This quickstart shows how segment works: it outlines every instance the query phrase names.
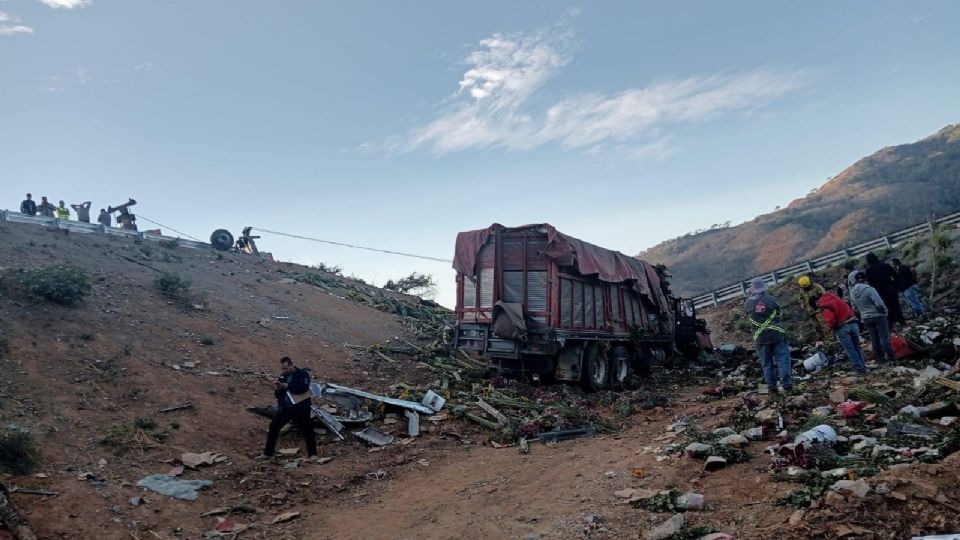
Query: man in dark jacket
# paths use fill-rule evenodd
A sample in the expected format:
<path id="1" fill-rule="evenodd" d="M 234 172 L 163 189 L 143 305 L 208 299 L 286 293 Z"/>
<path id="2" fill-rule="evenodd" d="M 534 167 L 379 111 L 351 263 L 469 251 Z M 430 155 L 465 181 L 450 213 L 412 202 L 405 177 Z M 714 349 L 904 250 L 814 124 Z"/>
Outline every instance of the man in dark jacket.
<path id="1" fill-rule="evenodd" d="M 910 305 L 917 319 L 922 319 L 925 313 L 925 309 L 919 293 L 916 272 L 912 267 L 905 265 L 898 259 L 894 257 L 892 264 L 897 273 L 900 289 Z"/>
<path id="2" fill-rule="evenodd" d="M 26 193 L 26 199 L 20 204 L 20 212 L 27 215 L 34 216 L 37 214 L 37 207 L 36 203 L 32 200 L 32 196 L 30 193 Z"/>
<path id="3" fill-rule="evenodd" d="M 40 205 L 38 205 L 38 210 L 41 216 L 51 218 L 55 216 L 55 211 L 57 207 L 48 201 L 46 196 L 42 196 L 42 200 Z"/>
<path id="4" fill-rule="evenodd" d="M 854 370 L 857 375 L 866 375 L 867 369 L 859 341 L 859 326 L 852 308 L 837 296 L 827 291 L 822 296 L 810 298 L 810 303 L 820 309 L 827 326 L 833 330 L 838 341 L 853 364 Z"/>
<path id="5" fill-rule="evenodd" d="M 792 390 L 792 377 L 790 352 L 786 337 L 786 332 L 781 325 L 781 308 L 776 299 L 766 292 L 766 285 L 761 278 L 754 278 L 748 290 L 748 298 L 745 304 L 746 315 L 754 327 L 754 339 L 757 352 L 761 362 L 764 379 L 770 392 L 778 393 L 778 385 L 774 370 L 775 364 L 784 390 L 788 391 Z"/>
<path id="6" fill-rule="evenodd" d="M 887 308 L 887 318 L 891 328 L 895 323 L 906 324 L 899 303 L 899 295 L 900 287 L 896 272 L 890 265 L 880 261 L 874 253 L 868 253 L 866 257 L 867 267 L 865 271 L 867 282 L 876 289 Z"/>
<path id="7" fill-rule="evenodd" d="M 310 461 L 317 461 L 317 444 L 311 418 L 310 377 L 306 371 L 296 367 L 290 357 L 284 357 L 280 360 L 282 373 L 274 383 L 274 392 L 277 399 L 277 412 L 270 424 L 265 449 L 256 459 L 261 460 L 271 459 L 275 452 L 276 443 L 281 429 L 288 423 L 292 421 L 303 435 L 307 446 L 307 451 Z"/>

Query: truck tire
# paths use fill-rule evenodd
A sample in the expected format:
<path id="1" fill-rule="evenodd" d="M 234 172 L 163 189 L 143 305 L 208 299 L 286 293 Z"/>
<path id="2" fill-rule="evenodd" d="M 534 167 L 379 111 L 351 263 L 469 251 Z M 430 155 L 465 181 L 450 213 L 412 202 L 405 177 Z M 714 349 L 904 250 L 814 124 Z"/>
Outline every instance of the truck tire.
<path id="1" fill-rule="evenodd" d="M 612 348 L 608 354 L 609 359 L 610 371 L 612 380 L 615 385 L 623 385 L 630 374 L 630 367 L 631 361 L 629 351 L 625 346 L 619 345 Z"/>
<path id="2" fill-rule="evenodd" d="M 609 387 L 609 366 L 606 358 L 601 357 L 597 346 L 593 344 L 585 345 L 581 375 L 581 381 L 587 391 L 599 391 Z"/>
<path id="3" fill-rule="evenodd" d="M 234 237 L 228 230 L 222 229 L 217 229 L 211 235 L 210 242 L 214 249 L 221 251 L 228 251 L 234 246 Z"/>

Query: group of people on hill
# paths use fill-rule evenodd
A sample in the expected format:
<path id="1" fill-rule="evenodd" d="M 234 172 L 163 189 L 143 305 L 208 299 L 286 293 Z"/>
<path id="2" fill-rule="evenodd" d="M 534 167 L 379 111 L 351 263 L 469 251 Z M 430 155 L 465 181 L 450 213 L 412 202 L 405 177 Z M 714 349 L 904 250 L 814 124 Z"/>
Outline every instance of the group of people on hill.
<path id="1" fill-rule="evenodd" d="M 881 261 L 874 253 L 866 255 L 866 266 L 863 270 L 853 269 L 846 277 L 846 283 L 838 286 L 835 291 L 826 289 L 806 275 L 798 277 L 799 302 L 812 323 L 816 332 L 819 346 L 828 338 L 828 330 L 841 346 L 858 376 L 866 375 L 868 370 L 860 343 L 861 326 L 867 329 L 877 361 L 893 360 L 895 356 L 891 341 L 891 327 L 907 324 L 900 304 L 900 294 L 904 294 L 918 321 L 926 315 L 926 309 L 921 300 L 915 270 L 898 259 L 892 259 L 892 265 Z M 792 389 L 790 352 L 785 329 L 781 326 L 782 309 L 778 301 L 767 292 L 767 287 L 762 278 L 754 278 L 747 292 L 746 313 L 755 330 L 753 336 L 763 369 L 764 380 L 771 392 L 778 393 L 778 383 L 786 392 Z"/>
<path id="2" fill-rule="evenodd" d="M 93 203 L 89 201 L 73 204 L 68 208 L 63 200 L 59 200 L 59 205 L 52 205 L 46 196 L 42 196 L 39 206 L 32 198 L 32 194 L 28 193 L 20 206 L 20 213 L 31 216 L 39 216 L 68 221 L 71 217 L 70 207 L 76 214 L 76 220 L 85 223 L 90 223 L 90 208 Z M 102 208 L 96 221 L 106 227 L 113 227 L 112 215 L 107 210 Z M 125 228 L 130 228 L 124 223 L 117 223 Z M 136 229 L 135 225 L 131 228 Z"/>

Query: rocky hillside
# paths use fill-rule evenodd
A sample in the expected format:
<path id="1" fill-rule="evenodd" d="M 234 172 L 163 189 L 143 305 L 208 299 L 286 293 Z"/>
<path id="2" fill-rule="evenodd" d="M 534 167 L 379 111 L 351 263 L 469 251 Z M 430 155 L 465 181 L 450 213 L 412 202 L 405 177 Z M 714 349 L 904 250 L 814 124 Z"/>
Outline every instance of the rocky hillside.
<path id="1" fill-rule="evenodd" d="M 886 148 L 856 162 L 806 197 L 794 201 L 787 207 L 734 227 L 714 230 L 666 241 L 640 254 L 646 261 L 668 264 L 674 276 L 673 285 L 675 292 L 689 295 L 720 287 L 731 282 L 839 249 L 924 220 L 930 215 L 940 215 L 960 209 L 960 125 L 951 125 L 918 142 Z"/>

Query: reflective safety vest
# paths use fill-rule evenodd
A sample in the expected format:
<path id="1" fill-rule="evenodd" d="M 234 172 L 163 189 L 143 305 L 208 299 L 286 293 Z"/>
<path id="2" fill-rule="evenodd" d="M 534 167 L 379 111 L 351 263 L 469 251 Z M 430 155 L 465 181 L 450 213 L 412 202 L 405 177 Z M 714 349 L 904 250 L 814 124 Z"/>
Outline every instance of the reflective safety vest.
<path id="1" fill-rule="evenodd" d="M 770 316 L 762 323 L 758 323 L 748 316 L 748 319 L 757 329 L 752 337 L 756 341 L 765 330 L 771 330 L 786 334 L 786 331 L 782 328 L 773 324 L 774 319 L 778 316 L 778 310 L 774 309 Z"/>
<path id="2" fill-rule="evenodd" d="M 65 207 L 57 207 L 55 211 L 57 219 L 69 219 L 70 215 L 70 210 Z"/>

